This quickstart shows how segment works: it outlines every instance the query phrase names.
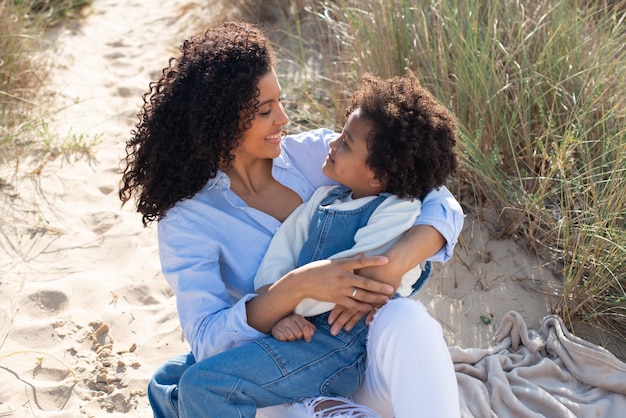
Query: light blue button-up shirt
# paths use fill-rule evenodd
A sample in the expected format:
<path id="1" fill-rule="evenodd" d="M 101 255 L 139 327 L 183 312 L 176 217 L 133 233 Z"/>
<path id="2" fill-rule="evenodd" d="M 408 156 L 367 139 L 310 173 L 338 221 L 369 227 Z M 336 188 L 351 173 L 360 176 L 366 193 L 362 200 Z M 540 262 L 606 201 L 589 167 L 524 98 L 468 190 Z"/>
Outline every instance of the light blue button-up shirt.
<path id="1" fill-rule="evenodd" d="M 247 324 L 245 304 L 254 294 L 254 277 L 272 237 L 280 225 L 278 220 L 249 206 L 230 190 L 230 180 L 225 173 L 219 172 L 192 198 L 177 203 L 158 224 L 159 252 L 163 274 L 176 295 L 179 318 L 185 335 L 197 361 L 225 350 L 266 336 Z M 275 179 L 296 192 L 305 202 L 319 186 L 333 184 L 320 170 L 328 151 L 328 143 L 338 135 L 330 130 L 320 129 L 284 138 L 281 155 L 274 160 L 272 172 Z M 434 226 L 447 240 L 446 246 L 430 260 L 445 261 L 451 256 L 462 227 L 464 215 L 460 206 L 446 188 L 431 192 L 424 200 L 421 213 L 416 224 L 428 224 Z"/>

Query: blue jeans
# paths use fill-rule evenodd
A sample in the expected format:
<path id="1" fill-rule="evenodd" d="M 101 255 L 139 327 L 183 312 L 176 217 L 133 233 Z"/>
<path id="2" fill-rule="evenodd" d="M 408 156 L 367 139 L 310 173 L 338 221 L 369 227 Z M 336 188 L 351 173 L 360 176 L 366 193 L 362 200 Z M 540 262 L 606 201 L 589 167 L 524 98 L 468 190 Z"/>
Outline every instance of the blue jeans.
<path id="1" fill-rule="evenodd" d="M 187 353 L 168 361 L 159 367 L 153 375 L 148 385 L 148 398 L 155 418 L 175 418 L 179 417 L 178 404 L 178 384 L 181 377 L 188 368 L 196 363 L 195 359 L 192 353 Z"/>
<path id="2" fill-rule="evenodd" d="M 188 368 L 179 381 L 178 406 L 181 417 L 207 417 L 226 418 L 255 417 L 257 408 L 299 401 L 306 398 L 321 396 L 349 396 L 360 387 L 365 375 L 367 326 L 363 319 L 349 332 L 342 331 L 336 336 L 331 336 L 327 313 L 309 318 L 317 328 L 311 342 L 300 340 L 284 342 L 269 337 L 229 350 L 206 359 Z"/>
<path id="3" fill-rule="evenodd" d="M 191 354 L 178 357 L 160 367 L 149 384 L 148 395 L 155 417 L 215 417 L 222 418 L 255 416 L 257 408 L 299 401 L 303 399 L 320 396 L 349 396 L 358 389 L 364 379 L 366 362 L 365 346 L 368 328 L 363 319 L 349 332 L 342 331 L 336 336 L 331 336 L 327 313 L 308 318 L 318 327 L 310 343 L 303 340 L 282 342 L 270 337 L 229 350 L 196 363 Z"/>

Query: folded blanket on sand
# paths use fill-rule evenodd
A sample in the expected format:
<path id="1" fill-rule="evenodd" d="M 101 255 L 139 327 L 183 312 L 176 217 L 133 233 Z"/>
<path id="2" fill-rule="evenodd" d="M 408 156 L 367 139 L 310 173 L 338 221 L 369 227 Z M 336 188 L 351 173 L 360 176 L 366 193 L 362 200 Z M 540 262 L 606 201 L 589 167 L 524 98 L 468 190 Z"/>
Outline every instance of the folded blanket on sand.
<path id="1" fill-rule="evenodd" d="M 585 418 L 589 417 L 606 418 L 626 417 L 626 365 L 608 351 L 570 334 L 559 317 L 552 315 L 544 317 L 540 329 L 529 331 L 519 312 L 509 312 L 503 319 L 495 335 L 495 345 L 488 348 L 472 348 L 450 347 L 459 387 L 462 418 L 510 418 L 542 417 L 555 418 Z M 302 403 L 289 406 L 280 405 L 259 411 L 257 418 L 302 418 L 311 416 Z"/>
<path id="2" fill-rule="evenodd" d="M 539 330 L 529 330 L 518 312 L 510 312 L 503 318 L 494 340 L 498 344 L 486 349 L 450 347 L 459 386 L 462 417 L 516 417 L 626 417 L 626 364 L 604 349 L 570 334 L 559 317 L 552 315 L 545 317 Z"/>

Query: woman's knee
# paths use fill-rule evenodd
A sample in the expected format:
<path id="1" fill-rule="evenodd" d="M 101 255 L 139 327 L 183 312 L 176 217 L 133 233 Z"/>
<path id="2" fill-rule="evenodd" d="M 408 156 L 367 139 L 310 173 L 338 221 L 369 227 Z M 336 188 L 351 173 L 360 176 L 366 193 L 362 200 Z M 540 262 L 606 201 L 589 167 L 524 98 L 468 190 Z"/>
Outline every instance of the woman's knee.
<path id="1" fill-rule="evenodd" d="M 187 394 L 194 390 L 199 383 L 198 380 L 198 372 L 197 374 L 198 369 L 197 365 L 194 365 L 185 370 L 185 371 L 180 377 L 178 384 L 179 391 Z"/>
<path id="2" fill-rule="evenodd" d="M 149 385 L 167 385 L 178 384 L 179 379 L 187 369 L 195 363 L 195 360 L 191 352 L 172 359 L 164 363 L 156 369 L 150 381 Z"/>
<path id="3" fill-rule="evenodd" d="M 380 339 L 410 337 L 418 334 L 422 337 L 442 337 L 442 330 L 440 324 L 430 315 L 425 307 L 421 302 L 408 298 L 398 298 L 390 301 L 379 309 L 370 325 L 369 338 L 377 340 Z"/>
<path id="4" fill-rule="evenodd" d="M 148 398 L 155 418 L 161 418 L 178 417 L 178 387 L 181 377 L 184 373 L 195 361 L 191 354 L 187 354 L 178 357 L 167 362 L 160 366 L 153 374 L 148 384 Z"/>

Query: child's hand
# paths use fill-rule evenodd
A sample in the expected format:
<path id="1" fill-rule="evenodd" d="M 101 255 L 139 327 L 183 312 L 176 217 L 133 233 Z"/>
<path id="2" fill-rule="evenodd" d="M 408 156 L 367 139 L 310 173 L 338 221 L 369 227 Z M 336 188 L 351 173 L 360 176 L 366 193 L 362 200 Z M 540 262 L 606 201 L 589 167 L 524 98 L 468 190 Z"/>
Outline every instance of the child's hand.
<path id="1" fill-rule="evenodd" d="M 308 342 L 310 341 L 317 328 L 309 321 L 302 316 L 297 314 L 292 314 L 282 319 L 273 326 L 271 332 L 274 338 L 280 341 L 292 341 L 303 338 Z"/>

